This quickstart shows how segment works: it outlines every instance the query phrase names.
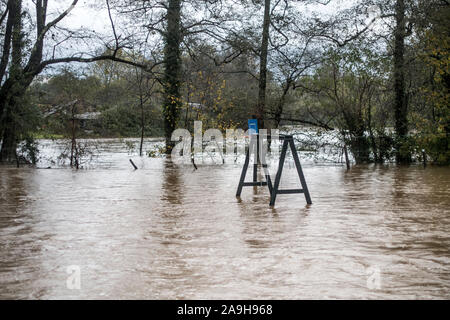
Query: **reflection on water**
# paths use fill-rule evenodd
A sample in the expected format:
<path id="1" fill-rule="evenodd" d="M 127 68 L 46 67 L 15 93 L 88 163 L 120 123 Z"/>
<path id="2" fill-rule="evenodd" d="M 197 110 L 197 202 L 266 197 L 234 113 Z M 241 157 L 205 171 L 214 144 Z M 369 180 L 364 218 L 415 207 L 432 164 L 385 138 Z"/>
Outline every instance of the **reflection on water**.
<path id="1" fill-rule="evenodd" d="M 140 169 L 134 172 L 128 161 L 129 156 L 123 145 L 109 141 L 101 147 L 102 152 L 92 169 L 77 172 L 67 169 L 40 170 L 25 168 L 0 168 L 0 298 L 42 299 L 65 298 L 96 299 L 100 298 L 151 299 L 262 298 L 312 299 L 319 298 L 342 299 L 450 298 L 450 170 L 446 168 L 421 167 L 367 166 L 356 167 L 348 172 L 343 167 L 321 167 L 306 163 L 304 169 L 314 203 L 306 207 L 303 195 L 279 196 L 276 209 L 270 209 L 268 191 L 264 188 L 244 190 L 241 201 L 234 198 L 242 165 L 204 166 L 195 171 L 190 167 L 176 167 L 169 160 L 132 157 Z M 81 268 L 81 290 L 67 289 L 67 267 L 74 265 Z M 294 168 L 287 167 L 280 187 L 287 188 L 297 183 Z M 379 281 L 375 289 L 367 284 L 375 269 L 379 271 Z"/>

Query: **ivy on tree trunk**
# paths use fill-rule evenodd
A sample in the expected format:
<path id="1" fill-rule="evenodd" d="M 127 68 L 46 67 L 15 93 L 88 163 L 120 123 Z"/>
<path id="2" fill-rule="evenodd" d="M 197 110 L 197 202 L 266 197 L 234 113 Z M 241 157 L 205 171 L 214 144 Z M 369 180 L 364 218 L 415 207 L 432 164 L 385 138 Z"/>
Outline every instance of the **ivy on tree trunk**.
<path id="1" fill-rule="evenodd" d="M 395 115 L 396 145 L 396 159 L 399 164 L 411 163 L 411 154 L 407 147 L 408 131 L 407 104 L 405 78 L 405 44 L 406 30 L 405 11 L 406 9 L 404 0 L 397 0 L 395 10 L 396 27 L 395 31 L 394 54 L 394 89 L 395 99 L 394 103 Z"/>
<path id="2" fill-rule="evenodd" d="M 167 29 L 164 35 L 165 40 L 164 63 L 165 69 L 163 85 L 164 85 L 164 98 L 163 109 L 166 144 L 166 153 L 170 154 L 174 146 L 174 142 L 171 141 L 171 136 L 176 127 L 181 106 L 182 106 L 180 89 L 181 83 L 181 53 L 180 46 L 182 41 L 181 22 L 181 0 L 169 0 L 169 4 L 167 10 Z"/>

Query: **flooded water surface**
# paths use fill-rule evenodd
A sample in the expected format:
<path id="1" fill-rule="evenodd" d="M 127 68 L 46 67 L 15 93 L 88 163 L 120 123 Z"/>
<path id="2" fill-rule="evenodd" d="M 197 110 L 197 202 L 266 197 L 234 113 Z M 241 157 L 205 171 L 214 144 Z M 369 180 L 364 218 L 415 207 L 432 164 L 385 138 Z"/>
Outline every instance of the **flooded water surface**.
<path id="1" fill-rule="evenodd" d="M 269 194 L 266 188 L 245 188 L 241 200 L 235 197 L 242 163 L 220 166 L 200 166 L 196 172 L 191 166 L 176 166 L 168 159 L 130 156 L 121 141 L 101 142 L 100 154 L 89 168 L 77 171 L 46 164 L 41 169 L 0 167 L 0 299 L 323 299 L 450 299 L 450 169 L 429 167 L 361 166 L 348 171 L 343 166 L 326 166 L 304 161 L 304 170 L 314 205 L 306 206 L 303 195 L 279 195 L 275 209 L 269 208 Z M 295 168 L 288 165 L 282 177 L 282 188 L 298 185 Z M 129 162 L 131 157 L 140 169 L 135 172 Z"/>

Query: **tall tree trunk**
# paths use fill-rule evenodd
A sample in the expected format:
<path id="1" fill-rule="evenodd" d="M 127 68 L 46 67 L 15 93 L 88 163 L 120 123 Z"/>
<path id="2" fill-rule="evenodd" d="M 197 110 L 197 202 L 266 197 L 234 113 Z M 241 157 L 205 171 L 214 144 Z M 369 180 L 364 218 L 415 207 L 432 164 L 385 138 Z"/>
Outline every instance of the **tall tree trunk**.
<path id="1" fill-rule="evenodd" d="M 405 52 L 405 44 L 406 30 L 405 13 L 406 9 L 404 0 L 397 0 L 395 9 L 396 23 L 394 51 L 394 80 L 395 102 L 395 117 L 396 143 L 396 157 L 397 163 L 403 164 L 411 162 L 411 156 L 408 150 L 405 149 L 408 135 L 407 104 L 405 78 L 405 60 L 404 56 Z"/>
<path id="2" fill-rule="evenodd" d="M 17 11 L 17 1 L 13 0 L 9 0 L 7 4 L 8 16 L 7 23 L 6 23 L 4 39 L 2 56 L 0 64 L 0 80 L 2 80 L 4 76 L 9 60 L 11 45 L 12 33 L 14 24 L 17 19 L 17 15 L 21 13 Z M 3 110 L 0 108 L 0 115 L 2 114 Z"/>
<path id="3" fill-rule="evenodd" d="M 44 29 L 47 6 L 47 0 L 36 0 L 35 4 L 36 8 L 36 13 L 37 39 L 31 51 L 30 57 L 25 66 L 22 65 L 24 45 L 22 19 L 22 0 L 13 0 L 9 14 L 14 14 L 14 18 L 12 32 L 12 39 L 11 62 L 8 77 L 3 84 L 0 90 L 0 107 L 2 115 L 0 130 L 3 140 L 0 153 L 0 162 L 10 162 L 15 161 L 18 136 L 24 121 L 21 117 L 22 99 L 34 78 L 41 70 L 39 65 L 41 64 L 44 41 L 42 34 Z"/>
<path id="4" fill-rule="evenodd" d="M 0 106 L 1 104 L 5 116 L 1 119 L 2 137 L 2 144 L 0 154 L 0 162 L 16 162 L 17 136 L 16 138 L 17 117 L 17 113 L 16 107 L 20 105 L 20 99 L 25 93 L 27 87 L 28 79 L 23 75 L 22 60 L 23 43 L 22 26 L 22 1 L 14 1 L 14 5 L 11 6 L 9 14 L 14 16 L 12 31 L 12 40 L 11 63 L 9 71 L 9 78 L 5 83 L 0 94 Z"/>
<path id="5" fill-rule="evenodd" d="M 5 127 L 4 131 L 3 136 L 2 146 L 0 154 L 0 162 L 6 163 L 10 163 L 17 162 L 16 155 L 17 146 L 16 135 L 16 129 L 14 121 L 9 121 Z M 10 119 L 9 115 L 4 119 Z"/>
<path id="6" fill-rule="evenodd" d="M 165 49 L 164 53 L 165 57 L 164 96 L 163 112 L 165 125 L 166 153 L 170 154 L 174 146 L 174 142 L 171 141 L 171 136 L 176 127 L 182 103 L 181 102 L 180 86 L 181 84 L 181 53 L 180 46 L 182 41 L 181 22 L 181 0 L 169 0 L 169 3 L 167 11 L 167 29 L 165 33 Z"/>
<path id="7" fill-rule="evenodd" d="M 270 24 L 270 12 L 271 0 L 265 0 L 264 13 L 263 27 L 262 40 L 260 51 L 260 64 L 259 85 L 259 89 L 257 111 L 257 116 L 259 123 L 260 128 L 264 128 L 264 116 L 266 101 L 267 75 L 268 53 L 269 38 Z"/>
<path id="8" fill-rule="evenodd" d="M 9 0 L 7 4 L 8 17 L 5 29 L 2 57 L 0 63 L 0 84 L 4 77 L 10 58 L 11 44 L 13 36 L 13 29 L 15 25 L 20 17 L 20 6 L 21 2 L 13 0 Z M 4 119 L 7 101 L 7 94 L 10 89 L 11 81 L 7 81 L 2 88 L 0 95 L 0 137 L 3 137 L 4 123 Z"/>
<path id="9" fill-rule="evenodd" d="M 370 159 L 370 146 L 368 138 L 361 135 L 365 133 L 360 131 L 357 131 L 356 135 L 351 137 L 350 143 L 350 147 L 355 159 L 356 164 L 366 164 L 371 162 Z"/>

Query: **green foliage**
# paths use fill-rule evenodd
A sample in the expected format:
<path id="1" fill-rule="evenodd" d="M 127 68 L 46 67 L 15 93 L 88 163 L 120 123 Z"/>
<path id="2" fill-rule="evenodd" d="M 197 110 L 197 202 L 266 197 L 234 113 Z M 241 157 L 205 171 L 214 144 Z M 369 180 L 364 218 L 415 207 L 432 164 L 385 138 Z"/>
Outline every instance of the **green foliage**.
<path id="1" fill-rule="evenodd" d="M 448 23 L 450 16 L 450 6 L 442 7 L 431 7 L 430 20 L 418 27 L 418 38 L 413 48 L 419 53 L 416 65 L 417 78 L 419 83 L 417 86 L 417 93 L 413 101 L 418 107 L 413 109 L 410 115 L 411 123 L 416 131 L 415 140 L 417 148 L 426 152 L 433 162 L 442 165 L 446 165 L 450 164 L 450 75 L 450 27 Z"/>
<path id="2" fill-rule="evenodd" d="M 97 132 L 102 136 L 113 137 L 139 137 L 141 133 L 141 129 L 140 125 L 141 121 L 141 115 L 131 108 L 125 105 L 120 105 L 108 109 L 103 112 L 101 121 Z M 162 136 L 163 132 L 161 115 L 152 110 L 146 111 L 144 115 L 146 120 L 145 125 L 145 131 L 147 136 Z"/>
<path id="3" fill-rule="evenodd" d="M 450 165 L 450 151 L 448 146 L 449 144 L 449 139 L 447 134 L 442 133 L 440 134 L 436 134 L 420 135 L 416 137 L 415 146 L 416 144 L 418 150 L 425 150 L 426 154 L 430 157 L 433 162 L 439 165 Z"/>
<path id="4" fill-rule="evenodd" d="M 99 78 L 100 72 L 104 66 L 107 70 L 114 69 L 109 63 L 107 69 L 102 62 L 102 68 L 94 67 L 95 72 L 89 75 L 81 75 L 67 68 L 52 77 L 46 82 L 42 81 L 34 83 L 30 90 L 30 95 L 33 99 L 34 105 L 39 107 L 42 113 L 52 113 L 43 122 L 36 134 L 42 136 L 68 136 L 71 127 L 70 120 L 72 110 L 60 107 L 75 100 L 79 101 L 74 113 L 79 114 L 87 112 L 101 112 L 100 120 L 93 120 L 89 122 L 89 132 L 81 130 L 79 135 L 102 137 L 137 137 L 141 135 L 142 112 L 139 108 L 139 99 L 136 85 L 131 82 L 135 76 L 135 70 L 122 68 L 120 73 L 113 77 L 107 72 L 104 79 Z M 162 118 L 154 98 L 143 106 L 144 123 L 146 136 L 162 136 Z"/>
<path id="5" fill-rule="evenodd" d="M 305 88 L 301 97 L 303 103 L 298 106 L 304 109 L 304 118 L 313 122 L 320 118 L 329 119 L 321 122 L 328 122 L 339 130 L 343 138 L 342 142 L 348 145 L 357 163 L 382 162 L 390 160 L 392 144 L 387 137 L 388 118 L 386 118 L 386 107 L 389 96 L 384 93 L 387 82 L 384 75 L 388 68 L 388 60 L 377 52 L 370 43 L 359 41 L 344 48 L 331 50 L 327 52 L 325 61 L 320 67 L 316 69 L 313 75 L 305 76 L 301 81 Z"/>
<path id="6" fill-rule="evenodd" d="M 28 92 L 20 98 L 16 108 L 12 110 L 12 116 L 14 120 L 16 126 L 17 138 L 18 141 L 25 141 L 26 143 L 30 142 L 33 138 L 34 134 L 43 123 L 43 118 L 41 110 L 39 110 L 33 102 L 32 96 Z"/>
<path id="7" fill-rule="evenodd" d="M 165 146 L 159 146 L 157 145 L 155 149 L 151 150 L 150 149 L 147 153 L 148 157 L 152 158 L 156 158 L 161 156 L 162 155 L 167 153 L 166 150 Z"/>

